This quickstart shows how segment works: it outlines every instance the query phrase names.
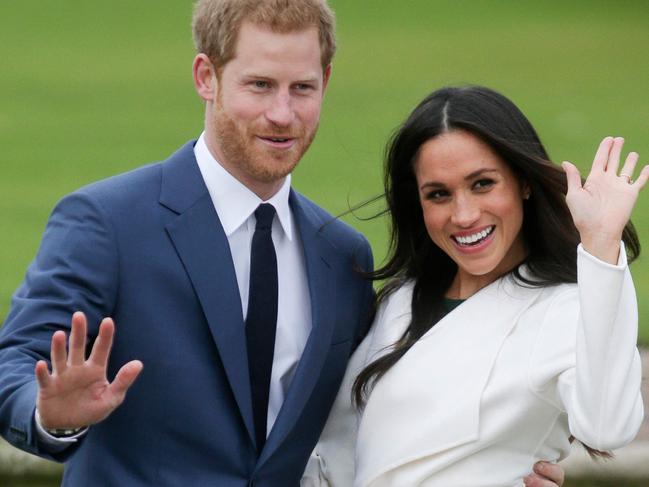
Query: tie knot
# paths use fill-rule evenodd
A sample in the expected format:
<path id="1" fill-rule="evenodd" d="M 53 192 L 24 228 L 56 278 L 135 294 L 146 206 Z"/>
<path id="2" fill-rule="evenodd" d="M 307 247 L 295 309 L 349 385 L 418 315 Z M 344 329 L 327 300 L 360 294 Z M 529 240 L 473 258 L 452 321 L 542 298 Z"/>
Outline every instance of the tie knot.
<path id="1" fill-rule="evenodd" d="M 255 211 L 256 225 L 256 229 L 264 230 L 271 229 L 273 220 L 275 213 L 275 208 L 270 204 L 266 203 L 264 204 L 260 204 Z"/>

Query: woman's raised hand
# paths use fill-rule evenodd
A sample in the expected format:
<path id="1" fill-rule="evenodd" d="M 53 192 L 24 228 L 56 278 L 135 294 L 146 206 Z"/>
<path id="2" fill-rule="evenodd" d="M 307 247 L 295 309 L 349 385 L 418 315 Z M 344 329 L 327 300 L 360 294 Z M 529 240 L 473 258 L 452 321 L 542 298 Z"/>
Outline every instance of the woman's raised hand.
<path id="1" fill-rule="evenodd" d="M 620 137 L 607 137 L 601 142 L 594 159 L 591 170 L 583 186 L 578 169 L 571 162 L 564 162 L 562 166 L 566 173 L 568 188 L 566 200 L 585 250 L 600 259 L 613 264 L 617 262 L 622 231 L 629 220 L 640 191 L 649 179 L 649 164 L 643 168 L 634 182 L 633 177 L 634 171 L 639 155 L 634 152 L 629 153 L 621 169 L 619 168 L 624 139 Z"/>

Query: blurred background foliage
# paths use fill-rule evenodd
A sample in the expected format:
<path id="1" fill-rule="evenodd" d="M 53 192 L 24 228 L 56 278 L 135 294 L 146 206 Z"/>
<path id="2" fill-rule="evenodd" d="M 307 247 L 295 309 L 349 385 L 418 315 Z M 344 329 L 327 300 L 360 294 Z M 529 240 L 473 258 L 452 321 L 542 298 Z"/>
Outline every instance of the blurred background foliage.
<path id="1" fill-rule="evenodd" d="M 483 84 L 503 92 L 517 103 L 535 125 L 555 162 L 570 160 L 586 170 L 600 140 L 607 135 L 623 135 L 628 149 L 640 152 L 642 162 L 649 163 L 649 3 L 643 0 L 619 2 L 590 0 L 562 1 L 376 0 L 330 0 L 337 13 L 339 48 L 316 142 L 295 173 L 294 186 L 335 214 L 380 192 L 384 143 L 417 102 L 432 90 L 447 84 Z M 34 255 L 51 208 L 65 194 L 89 182 L 169 156 L 179 145 L 201 133 L 203 111 L 191 81 L 192 46 L 190 28 L 192 0 L 113 0 L 109 2 L 79 0 L 0 1 L 0 321 L 7 313 L 11 296 Z M 632 267 L 640 304 L 642 342 L 649 345 L 649 256 L 645 255 Z M 369 236 L 379 264 L 386 252 L 386 221 L 382 218 L 366 221 L 348 215 L 345 219 Z M 649 188 L 634 211 L 634 221 L 649 253 Z M 360 211 L 361 219 L 381 210 L 381 204 Z"/>

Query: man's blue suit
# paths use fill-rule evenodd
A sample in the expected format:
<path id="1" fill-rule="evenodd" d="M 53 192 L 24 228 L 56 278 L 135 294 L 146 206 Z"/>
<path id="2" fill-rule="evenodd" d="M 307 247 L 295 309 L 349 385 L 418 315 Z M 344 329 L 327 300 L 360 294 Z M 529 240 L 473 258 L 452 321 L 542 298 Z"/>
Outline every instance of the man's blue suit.
<path id="1" fill-rule="evenodd" d="M 50 218 L 39 251 L 13 301 L 11 310 L 0 335 L 0 433 L 17 447 L 48 458 L 67 461 L 63 485 L 76 487 L 203 486 L 298 486 L 302 470 L 324 424 L 351 352 L 365 331 L 373 300 L 372 286 L 357 270 L 372 268 L 370 245 L 360 234 L 293 191 L 289 200 L 303 244 L 313 316 L 312 331 L 281 410 L 259 459 L 254 446 L 253 418 L 241 302 L 228 243 L 193 155 L 193 143 L 188 143 L 165 162 L 150 165 L 81 189 L 60 201 Z M 109 379 L 126 362 L 139 358 L 145 368 L 122 404 L 108 419 L 92 427 L 77 445 L 57 454 L 47 450 L 37 439 L 33 418 L 37 389 L 33 371 L 36 360 L 49 360 L 50 337 L 58 329 L 68 330 L 72 313 L 78 309 L 87 313 L 90 337 L 96 336 L 99 321 L 106 316 L 115 318 L 116 334 L 109 365 Z"/>

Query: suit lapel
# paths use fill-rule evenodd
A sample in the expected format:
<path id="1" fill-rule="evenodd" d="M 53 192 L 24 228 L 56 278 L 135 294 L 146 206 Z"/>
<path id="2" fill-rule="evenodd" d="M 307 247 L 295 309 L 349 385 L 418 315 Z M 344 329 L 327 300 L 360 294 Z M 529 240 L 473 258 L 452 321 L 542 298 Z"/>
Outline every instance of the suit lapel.
<path id="1" fill-rule="evenodd" d="M 179 215 L 166 225 L 166 229 L 193 285 L 205 315 L 233 393 L 250 437 L 254 439 L 254 431 L 245 338 L 245 330 L 235 272 L 227 239 L 199 170 L 193 154 L 193 144 L 189 143 L 172 156 L 163 166 L 162 187 L 160 203 Z"/>
<path id="2" fill-rule="evenodd" d="M 336 285 L 331 267 L 337 258 L 334 246 L 323 236 L 321 229 L 325 223 L 300 202 L 300 197 L 292 190 L 289 201 L 294 214 L 304 251 L 311 304 L 312 328 L 303 353 L 279 414 L 260 458 L 258 467 L 273 453 L 293 427 L 299 417 L 319 378 L 328 353 L 335 322 Z"/>

